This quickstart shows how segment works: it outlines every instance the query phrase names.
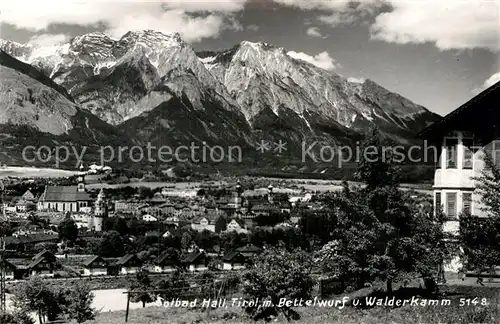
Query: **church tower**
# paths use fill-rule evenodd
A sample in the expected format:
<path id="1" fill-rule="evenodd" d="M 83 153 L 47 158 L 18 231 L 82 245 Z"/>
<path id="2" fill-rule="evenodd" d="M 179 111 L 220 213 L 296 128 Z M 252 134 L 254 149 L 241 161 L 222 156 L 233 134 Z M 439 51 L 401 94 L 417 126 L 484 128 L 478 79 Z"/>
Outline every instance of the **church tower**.
<path id="1" fill-rule="evenodd" d="M 105 194 L 103 189 L 102 188 L 98 195 L 95 205 L 93 219 L 93 226 L 94 230 L 98 232 L 102 231 L 103 222 L 105 218 L 107 218 L 108 214 L 108 210 L 107 207 L 108 207 Z"/>
<path id="2" fill-rule="evenodd" d="M 235 188 L 235 192 L 236 194 L 234 198 L 235 208 L 237 210 L 241 209 L 243 201 L 242 196 L 242 194 L 243 190 L 239 181 L 238 180 Z"/>
<path id="3" fill-rule="evenodd" d="M 80 192 L 86 192 L 85 183 L 84 175 L 85 177 L 84 167 L 82 163 L 80 166 L 80 171 L 78 174 L 77 182 L 78 181 L 77 187 L 77 191 Z"/>
<path id="4" fill-rule="evenodd" d="M 273 190 L 273 186 L 270 184 L 268 187 L 268 201 L 271 205 L 272 204 L 274 203 Z"/>

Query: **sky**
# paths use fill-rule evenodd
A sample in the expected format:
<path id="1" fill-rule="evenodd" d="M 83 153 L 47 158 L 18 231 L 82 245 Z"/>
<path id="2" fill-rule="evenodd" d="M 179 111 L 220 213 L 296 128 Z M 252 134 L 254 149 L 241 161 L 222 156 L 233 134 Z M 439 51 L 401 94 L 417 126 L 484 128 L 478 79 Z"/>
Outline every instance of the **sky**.
<path id="1" fill-rule="evenodd" d="M 368 78 L 391 90 L 441 115 L 451 112 L 480 92 L 500 80 L 500 0 L 362 0 L 356 2 L 345 0 L 167 0 L 2 0 L 0 6 L 0 38 L 49 46 L 70 40 L 74 36 L 94 31 L 102 31 L 117 39 L 128 31 L 150 29 L 168 33 L 177 32 L 197 50 L 216 50 L 227 49 L 244 40 L 266 42 L 285 49 L 293 56 L 354 80 Z"/>

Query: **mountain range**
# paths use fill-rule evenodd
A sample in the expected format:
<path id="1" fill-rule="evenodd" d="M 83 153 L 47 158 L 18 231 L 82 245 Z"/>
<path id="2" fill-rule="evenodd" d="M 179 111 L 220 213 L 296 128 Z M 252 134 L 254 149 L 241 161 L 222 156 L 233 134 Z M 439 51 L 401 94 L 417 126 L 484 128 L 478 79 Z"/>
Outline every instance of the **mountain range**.
<path id="1" fill-rule="evenodd" d="M 5 108 L 0 114 L 0 124 L 13 128 L 30 129 L 59 142 L 61 137 L 79 142 L 91 140 L 96 145 L 123 143 L 170 145 L 205 142 L 209 145 L 239 145 L 255 154 L 255 148 L 262 139 L 287 142 L 289 156 L 296 154 L 306 140 L 317 140 L 333 145 L 346 144 L 360 139 L 370 126 L 375 125 L 387 138 L 403 144 L 410 144 L 421 129 L 438 120 L 439 116 L 370 80 L 354 82 L 334 72 L 325 70 L 307 62 L 293 58 L 286 50 L 269 44 L 244 41 L 227 50 L 197 52 L 176 33 L 167 35 L 156 31 L 147 30 L 138 32 L 129 32 L 119 39 L 113 39 L 102 33 L 91 33 L 73 38 L 68 43 L 48 48 L 0 39 L 2 84 L 0 91 L 0 100 Z"/>

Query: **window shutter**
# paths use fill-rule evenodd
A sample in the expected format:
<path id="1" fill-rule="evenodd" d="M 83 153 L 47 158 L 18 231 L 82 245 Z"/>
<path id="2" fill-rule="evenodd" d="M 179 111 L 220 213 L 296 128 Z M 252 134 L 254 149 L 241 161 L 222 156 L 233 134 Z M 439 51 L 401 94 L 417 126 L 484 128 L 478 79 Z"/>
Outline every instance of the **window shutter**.
<path id="1" fill-rule="evenodd" d="M 472 210 L 471 211 L 472 197 L 472 193 L 468 192 L 464 192 L 463 195 L 463 212 L 469 214 L 471 214 Z"/>
<path id="2" fill-rule="evenodd" d="M 463 156 L 463 168 L 466 169 L 472 169 L 473 167 L 473 148 L 474 144 L 472 139 L 464 139 L 463 142 L 464 153 Z"/>
<path id="3" fill-rule="evenodd" d="M 457 204 L 456 206 L 457 194 L 455 193 L 447 193 L 447 216 L 451 218 L 456 218 L 457 216 Z"/>
<path id="4" fill-rule="evenodd" d="M 434 212 L 436 216 L 440 211 L 442 207 L 441 197 L 441 193 L 440 192 L 436 192 L 435 197 L 435 207 L 434 205 L 435 210 Z"/>

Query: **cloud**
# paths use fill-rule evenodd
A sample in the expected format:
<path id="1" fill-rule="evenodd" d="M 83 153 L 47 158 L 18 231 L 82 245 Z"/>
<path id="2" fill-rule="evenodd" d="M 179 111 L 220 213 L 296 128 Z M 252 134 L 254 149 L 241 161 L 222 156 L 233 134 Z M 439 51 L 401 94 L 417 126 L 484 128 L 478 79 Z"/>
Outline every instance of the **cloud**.
<path id="1" fill-rule="evenodd" d="M 367 80 L 364 78 L 359 78 L 353 77 L 349 77 L 348 80 L 349 82 L 354 83 L 363 83 Z"/>
<path id="2" fill-rule="evenodd" d="M 29 41 L 30 45 L 31 44 L 42 46 L 53 46 L 58 45 L 64 43 L 69 40 L 70 36 L 63 34 L 39 34 L 41 35 L 36 35 L 32 37 Z"/>
<path id="3" fill-rule="evenodd" d="M 497 83 L 500 82 L 500 72 L 497 72 L 492 75 L 486 80 L 485 81 L 482 86 L 479 87 L 474 89 L 473 92 L 474 94 L 478 94 L 483 91 L 487 89 Z"/>
<path id="4" fill-rule="evenodd" d="M 500 82 L 500 72 L 498 72 L 494 74 L 489 78 L 485 81 L 484 86 L 486 88 L 490 87 L 499 82 Z"/>
<path id="5" fill-rule="evenodd" d="M 304 61 L 326 70 L 333 70 L 341 66 L 329 55 L 329 53 L 325 51 L 313 56 L 307 54 L 302 52 L 290 51 L 286 54 L 295 59 Z"/>
<path id="6" fill-rule="evenodd" d="M 326 37 L 322 35 L 319 28 L 317 27 L 309 27 L 306 32 L 306 34 L 313 37 L 324 38 Z"/>
<path id="7" fill-rule="evenodd" d="M 434 43 L 436 47 L 442 50 L 454 49 L 485 48 L 496 51 L 500 50 L 500 21 L 499 0 L 475 1 L 442 0 L 433 2 L 405 1 L 391 0 L 393 11 L 379 14 L 371 28 L 372 39 L 401 44 L 414 43 L 418 44 L 429 42 Z"/>
<path id="8" fill-rule="evenodd" d="M 221 0 L 215 1 L 203 0 L 191 1 L 169 0 L 165 1 L 115 0 L 53 0 L 49 1 L 25 0 L 17 0 L 15 1 L 6 1 L 0 5 L 2 12 L 0 22 L 10 23 L 20 28 L 24 28 L 35 31 L 44 31 L 50 24 L 60 23 L 82 25 L 92 25 L 103 23 L 107 26 L 107 32 L 118 38 L 128 31 L 152 29 L 167 33 L 174 32 L 179 32 L 186 41 L 195 42 L 205 38 L 217 37 L 223 29 L 237 29 L 242 28 L 232 15 L 243 9 L 245 0 Z"/>
<path id="9" fill-rule="evenodd" d="M 166 1 L 161 1 L 164 3 L 164 7 L 170 9 L 179 9 L 188 12 L 204 12 L 202 11 L 211 12 L 237 12 L 243 10 L 245 4 L 247 0 L 184 0 L 168 0 Z M 124 0 L 114 0 L 119 2 Z"/>
<path id="10" fill-rule="evenodd" d="M 310 10 L 319 11 L 322 13 L 316 19 L 328 25 L 337 26 L 343 24 L 349 24 L 358 20 L 365 19 L 367 16 L 376 14 L 378 9 L 388 4 L 385 0 L 363 0 L 359 1 L 347 0 L 315 0 L 311 1 L 299 0 L 275 0 L 273 1 L 285 6 L 289 6 L 303 10 Z"/>
<path id="11" fill-rule="evenodd" d="M 380 4 L 384 2 L 380 0 L 364 0 L 360 1 L 346 0 L 315 0 L 311 1 L 299 0 L 273 0 L 274 2 L 282 5 L 289 6 L 297 8 L 304 10 L 313 10 L 336 11 L 345 11 L 353 9 L 359 10 L 365 8 L 371 7 L 375 4 Z"/>
<path id="12" fill-rule="evenodd" d="M 254 24 L 251 24 L 245 27 L 247 28 L 245 29 L 256 32 L 257 31 L 261 28 L 259 26 Z"/>
<path id="13" fill-rule="evenodd" d="M 345 0 L 315 0 L 311 1 L 299 0 L 274 0 L 274 2 L 304 10 L 318 11 L 317 20 L 331 26 L 350 25 L 358 22 L 369 23 L 371 39 L 390 43 L 405 44 L 412 43 L 416 44 L 433 43 L 439 50 L 482 48 L 489 49 L 493 51 L 500 51 L 500 0 L 484 0 L 480 1 L 464 0 L 441 0 L 437 1 L 425 0 L 363 0 L 359 1 Z"/>

